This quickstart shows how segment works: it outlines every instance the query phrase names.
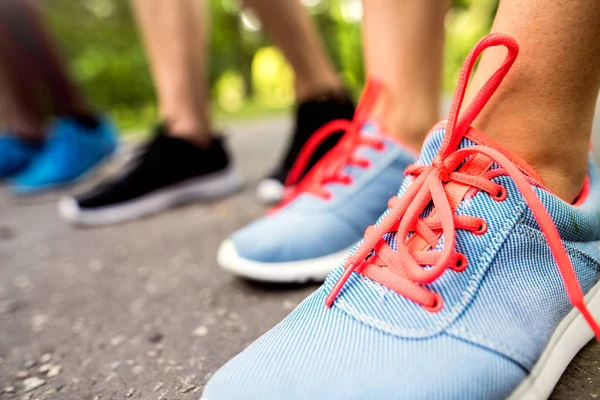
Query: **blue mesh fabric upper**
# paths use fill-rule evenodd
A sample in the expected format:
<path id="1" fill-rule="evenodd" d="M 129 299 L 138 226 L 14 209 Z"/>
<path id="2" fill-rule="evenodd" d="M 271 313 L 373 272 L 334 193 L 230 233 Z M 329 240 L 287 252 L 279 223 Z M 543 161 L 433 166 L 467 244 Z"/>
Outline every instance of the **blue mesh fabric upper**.
<path id="1" fill-rule="evenodd" d="M 302 194 L 287 206 L 274 214 L 265 216 L 234 233 L 231 238 L 240 256 L 249 260 L 266 263 L 277 263 L 310 259 L 324 256 L 345 250 L 362 238 L 365 229 L 386 209 L 388 199 L 397 192 L 404 177 L 403 170 L 416 160 L 411 152 L 379 133 L 373 125 L 367 125 L 361 134 L 381 138 L 385 143 L 385 149 L 380 151 L 364 146 L 359 146 L 355 152 L 356 156 L 368 159 L 372 164 L 368 169 L 348 165 L 343 172 L 353 178 L 353 183 L 349 185 L 330 183 L 324 187 L 334 195 L 329 201 L 310 194 Z"/>
<path id="2" fill-rule="evenodd" d="M 457 214 L 477 216 L 486 219 L 488 231 L 480 237 L 458 229 L 456 249 L 468 258 L 468 268 L 460 273 L 448 270 L 428 288 L 442 295 L 445 304 L 441 311 L 432 313 L 389 289 L 359 274 L 353 273 L 330 310 L 324 306 L 324 299 L 342 273 L 342 266 L 336 268 L 318 290 L 278 325 L 218 371 L 205 390 L 207 400 L 234 398 L 255 399 L 293 399 L 316 398 L 339 399 L 499 399 L 506 398 L 527 375 L 541 354 L 557 325 L 572 308 L 546 241 L 519 191 L 510 177 L 500 176 L 493 180 L 507 188 L 508 199 L 498 203 L 482 192 L 458 206 Z M 600 184 L 597 166 L 589 159 L 590 194 L 583 204 L 576 206 L 568 204 L 542 189 L 534 189 L 552 217 L 562 237 L 584 293 L 600 280 Z M 429 136 L 422 153 L 421 162 L 428 163 L 437 152 L 444 132 L 440 129 Z M 407 178 L 400 193 L 411 183 Z M 467 140 L 461 146 L 472 145 Z"/>

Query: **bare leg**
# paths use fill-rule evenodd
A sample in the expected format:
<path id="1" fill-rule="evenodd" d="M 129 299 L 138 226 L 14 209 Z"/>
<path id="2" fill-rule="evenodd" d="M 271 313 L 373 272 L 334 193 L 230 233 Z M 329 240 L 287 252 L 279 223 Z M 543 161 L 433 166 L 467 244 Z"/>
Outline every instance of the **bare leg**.
<path id="1" fill-rule="evenodd" d="M 71 78 L 59 54 L 57 47 L 33 4 L 28 0 L 5 0 L 0 3 L 0 46 L 2 77 L 1 75 L 3 116 L 5 127 L 12 132 L 30 139 L 42 139 L 45 124 L 48 118 L 54 115 L 66 115 L 83 119 L 93 118 L 95 113 L 89 106 L 82 92 Z"/>
<path id="2" fill-rule="evenodd" d="M 307 12 L 298 0 L 244 0 L 245 3 L 256 11 L 267 33 L 274 43 L 281 48 L 295 72 L 296 97 L 301 101 L 326 92 L 342 90 L 343 85 L 329 59 L 318 36 L 315 28 Z"/>
<path id="3" fill-rule="evenodd" d="M 46 114 L 36 98 L 27 100 L 26 96 L 22 96 L 28 91 L 22 86 L 18 87 L 14 79 L 10 79 L 2 66 L 0 66 L 0 128 L 23 139 L 35 141 L 39 141 L 43 140 L 43 133 L 46 120 Z M 0 53 L 7 54 L 1 51 L 2 47 L 0 43 Z"/>
<path id="4" fill-rule="evenodd" d="M 441 76 L 443 51 L 444 17 L 448 7 L 447 0 L 364 0 L 364 18 L 363 31 L 366 65 L 368 75 L 384 83 L 387 95 L 374 116 L 388 133 L 395 135 L 407 143 L 419 149 L 427 132 L 439 120 L 439 94 L 441 87 Z"/>
<path id="5" fill-rule="evenodd" d="M 595 105 L 600 86 L 600 2 L 593 0 L 574 0 L 567 2 L 560 0 L 502 0 L 492 31 L 509 34 L 516 39 L 520 47 L 519 56 L 511 71 L 475 123 L 479 128 L 530 163 L 538 172 L 546 186 L 560 197 L 569 202 L 573 201 L 580 192 L 587 170 L 587 157 Z M 472 97 L 500 64 L 505 56 L 504 50 L 490 49 L 484 56 L 474 77 L 470 93 Z"/>
<path id="6" fill-rule="evenodd" d="M 207 81 L 205 77 L 207 60 L 206 53 L 206 38 L 205 13 L 202 2 L 195 0 L 166 1 L 162 0 L 132 0 L 133 8 L 144 39 L 149 56 L 159 100 L 160 115 L 168 124 L 170 134 L 201 145 L 210 142 L 211 125 L 210 120 Z"/>

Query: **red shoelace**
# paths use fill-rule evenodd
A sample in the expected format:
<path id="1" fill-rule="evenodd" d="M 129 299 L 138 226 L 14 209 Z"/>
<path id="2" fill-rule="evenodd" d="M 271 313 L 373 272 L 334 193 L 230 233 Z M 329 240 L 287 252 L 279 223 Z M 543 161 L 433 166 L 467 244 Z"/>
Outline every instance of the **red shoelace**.
<path id="1" fill-rule="evenodd" d="M 405 171 L 415 179 L 401 197 L 393 197 L 388 204 L 390 210 L 380 223 L 367 229 L 362 244 L 346 262 L 344 272 L 326 298 L 325 304 L 330 308 L 353 271 L 360 273 L 434 312 L 441 310 L 443 303 L 442 296 L 422 286 L 432 283 L 448 269 L 462 272 L 467 266 L 467 260 L 465 256 L 455 251 L 456 229 L 466 230 L 476 234 L 484 234 L 488 226 L 482 218 L 454 215 L 456 208 L 464 197 L 465 191 L 456 190 L 458 186 L 485 192 L 498 201 L 503 201 L 507 196 L 506 189 L 490 180 L 489 168 L 492 162 L 497 164 L 513 181 L 531 209 L 534 217 L 547 240 L 571 303 L 579 310 L 596 335 L 600 340 L 600 327 L 585 305 L 584 296 L 569 258 L 556 227 L 546 209 L 531 186 L 532 179 L 524 174 L 518 165 L 499 151 L 483 144 L 457 150 L 459 144 L 475 118 L 496 90 L 510 69 L 518 54 L 518 46 L 515 40 L 508 36 L 500 34 L 491 34 L 482 39 L 473 49 L 466 59 L 458 81 L 450 112 L 442 145 L 431 166 L 411 166 Z M 458 118 L 469 78 L 476 60 L 485 49 L 494 46 L 505 46 L 509 51 L 502 65 L 486 83 L 463 114 Z M 396 233 L 396 251 L 392 249 L 383 236 Z M 443 233 L 443 248 L 438 251 L 434 249 Z M 429 205 L 433 206 L 428 216 L 422 218 L 423 213 Z"/>
<path id="2" fill-rule="evenodd" d="M 354 153 L 356 148 L 360 145 L 370 147 L 380 151 L 385 148 L 385 144 L 382 140 L 365 137 L 360 133 L 380 95 L 382 88 L 381 84 L 373 80 L 369 80 L 364 90 L 352 121 L 341 119 L 332 121 L 324 125 L 313 134 L 301 150 L 285 182 L 286 192 L 282 201 L 271 210 L 273 212 L 287 205 L 301 193 L 311 193 L 327 200 L 332 196 L 324 186 L 331 183 L 352 184 L 352 177 L 343 173 L 343 169 L 349 165 L 365 168 L 370 167 L 370 161 L 365 158 L 357 157 Z M 306 169 L 311 158 L 322 142 L 335 133 L 340 131 L 345 133 L 337 145 L 326 154 L 309 172 L 304 178 L 300 178 Z"/>

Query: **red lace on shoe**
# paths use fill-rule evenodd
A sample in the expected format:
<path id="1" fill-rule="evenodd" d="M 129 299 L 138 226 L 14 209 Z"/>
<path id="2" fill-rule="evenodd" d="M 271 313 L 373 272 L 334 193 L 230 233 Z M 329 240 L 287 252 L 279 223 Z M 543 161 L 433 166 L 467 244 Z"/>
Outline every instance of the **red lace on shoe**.
<path id="1" fill-rule="evenodd" d="M 355 156 L 354 152 L 357 146 L 361 145 L 380 150 L 384 150 L 385 144 L 382 140 L 365 137 L 360 134 L 361 129 L 366 122 L 382 91 L 382 85 L 374 80 L 369 80 L 364 90 L 352 121 L 341 119 L 332 121 L 324 125 L 313 134 L 301 150 L 285 182 L 286 192 L 282 201 L 271 210 L 275 211 L 287 205 L 301 193 L 311 193 L 322 198 L 329 199 L 331 195 L 324 186 L 331 183 L 352 184 L 352 178 L 343 173 L 343 169 L 350 165 L 365 168 L 370 166 L 370 160 Z M 322 142 L 335 133 L 341 131 L 345 134 L 338 144 L 325 155 L 310 171 L 302 180 L 300 178 L 306 169 L 311 158 Z"/>
<path id="2" fill-rule="evenodd" d="M 459 144 L 472 122 L 496 90 L 516 59 L 519 45 L 509 36 L 494 33 L 482 39 L 474 48 L 466 59 L 457 84 L 442 145 L 431 166 L 409 166 L 407 173 L 413 175 L 414 180 L 402 197 L 394 197 L 389 202 L 389 212 L 378 225 L 369 227 L 366 231 L 363 243 L 346 262 L 344 272 L 326 298 L 325 304 L 330 308 L 353 271 L 360 273 L 434 312 L 441 310 L 443 303 L 442 296 L 422 286 L 432 283 L 449 268 L 459 272 L 465 269 L 468 261 L 464 255 L 455 251 L 456 230 L 460 228 L 480 235 L 486 231 L 487 225 L 482 218 L 454 215 L 456 208 L 464 196 L 464 191 L 458 194 L 456 188 L 460 186 L 485 192 L 501 202 L 508 196 L 505 188 L 493 182 L 485 172 L 476 175 L 468 173 L 470 164 L 480 163 L 479 171 L 486 171 L 493 162 L 500 166 L 513 181 L 531 209 L 534 217 L 547 240 L 571 303 L 579 310 L 596 335 L 600 340 L 600 328 L 585 305 L 584 296 L 569 258 L 556 227 L 547 211 L 531 186 L 530 180 L 514 162 L 497 150 L 482 144 L 457 150 Z M 484 49 L 495 46 L 504 46 L 509 50 L 503 64 L 486 83 L 460 118 L 458 116 L 464 97 L 467 83 L 475 62 Z M 397 251 L 393 250 L 383 237 L 390 233 L 396 233 Z M 442 234 L 444 238 L 442 250 L 434 250 Z M 421 217 L 430 203 L 434 206 L 428 216 Z"/>

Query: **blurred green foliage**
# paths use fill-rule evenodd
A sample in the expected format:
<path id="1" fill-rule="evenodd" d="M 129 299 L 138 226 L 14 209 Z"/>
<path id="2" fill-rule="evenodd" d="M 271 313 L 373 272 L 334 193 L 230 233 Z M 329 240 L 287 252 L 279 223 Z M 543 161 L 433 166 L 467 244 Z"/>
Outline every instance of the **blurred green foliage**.
<path id="1" fill-rule="evenodd" d="M 146 58 L 127 0 L 98 0 L 62 1 L 44 1 L 46 15 L 74 74 L 96 106 L 113 114 L 124 129 L 144 126 L 152 122 L 156 116 L 155 96 Z M 293 73 L 278 50 L 271 45 L 251 11 L 242 9 L 236 0 L 207 0 L 211 27 L 209 76 L 216 114 L 223 117 L 246 117 L 286 109 L 293 103 Z M 331 58 L 354 93 L 358 94 L 364 82 L 361 44 L 360 21 L 362 13 L 361 0 L 302 0 L 314 18 Z M 462 61 L 474 43 L 489 31 L 497 6 L 497 0 L 455 0 L 445 22 L 446 40 L 444 75 L 444 90 L 451 90 L 456 79 Z"/>

